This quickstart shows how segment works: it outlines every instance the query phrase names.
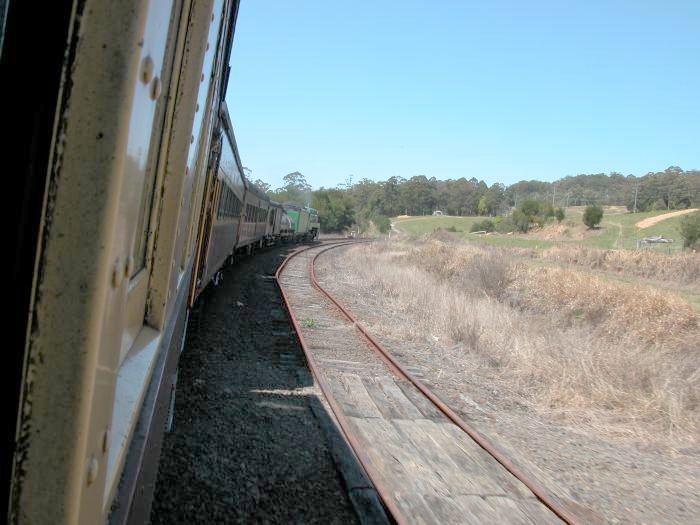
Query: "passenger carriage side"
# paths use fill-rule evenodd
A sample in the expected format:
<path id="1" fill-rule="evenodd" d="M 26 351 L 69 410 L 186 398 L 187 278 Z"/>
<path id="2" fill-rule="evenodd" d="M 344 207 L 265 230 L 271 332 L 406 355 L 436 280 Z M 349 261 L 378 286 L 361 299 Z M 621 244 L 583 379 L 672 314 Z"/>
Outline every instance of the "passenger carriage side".
<path id="1" fill-rule="evenodd" d="M 223 102 L 218 123 L 219 135 L 217 147 L 213 148 L 210 156 L 207 186 L 205 193 L 205 204 L 202 211 L 200 252 L 196 264 L 191 304 L 214 277 L 229 257 L 236 251 L 238 235 L 242 222 L 246 189 L 246 185 L 233 133 L 225 104 Z"/>
<path id="2" fill-rule="evenodd" d="M 248 181 L 244 179 L 246 187 L 243 218 L 239 231 L 238 241 L 236 247 L 238 249 L 245 249 L 250 252 L 255 246 L 262 247 L 266 232 L 268 213 L 270 202 L 267 197 Z"/>

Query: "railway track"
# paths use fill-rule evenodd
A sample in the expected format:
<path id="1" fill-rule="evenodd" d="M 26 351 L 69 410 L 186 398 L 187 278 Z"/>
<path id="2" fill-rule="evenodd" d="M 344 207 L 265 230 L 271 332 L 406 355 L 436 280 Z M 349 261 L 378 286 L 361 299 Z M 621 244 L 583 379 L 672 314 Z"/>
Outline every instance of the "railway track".
<path id="1" fill-rule="evenodd" d="M 289 256 L 278 269 L 276 278 L 308 363 L 349 445 L 370 479 L 388 511 L 397 523 L 577 523 L 576 517 L 553 496 L 528 477 L 466 423 L 385 349 L 316 279 L 313 263 L 326 251 L 351 244 L 346 241 L 334 241 L 302 249 Z"/>

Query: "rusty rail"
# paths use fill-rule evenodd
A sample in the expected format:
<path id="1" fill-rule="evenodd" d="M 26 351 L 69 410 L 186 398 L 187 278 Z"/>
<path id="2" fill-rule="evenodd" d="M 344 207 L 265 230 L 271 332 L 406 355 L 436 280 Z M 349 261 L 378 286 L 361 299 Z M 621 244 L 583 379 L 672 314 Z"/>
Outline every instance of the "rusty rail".
<path id="1" fill-rule="evenodd" d="M 308 348 L 298 321 L 293 311 L 288 307 L 288 312 L 301 346 L 307 360 L 308 365 L 340 426 L 342 432 L 347 442 L 373 484 L 382 502 L 389 511 L 395 521 L 399 525 L 404 525 L 410 523 L 393 500 L 387 495 L 389 491 L 383 484 L 380 477 L 363 451 L 359 442 L 352 432 L 343 412 L 332 394 L 331 390 L 323 376 L 320 372 L 313 356 Z M 292 253 L 284 260 L 275 273 L 275 280 L 286 305 L 289 305 L 288 297 L 280 282 L 280 276 L 290 261 L 296 256 L 318 246 L 307 246 Z M 352 241 L 348 242 L 339 242 L 332 247 L 342 246 L 357 242 Z"/>
<path id="2" fill-rule="evenodd" d="M 578 520 L 551 494 L 542 486 L 526 474 L 484 437 L 469 425 L 441 399 L 408 371 L 349 311 L 343 304 L 320 284 L 316 277 L 315 264 L 319 256 L 331 250 L 355 242 L 339 242 L 330 245 L 314 255 L 309 264 L 312 285 L 335 305 L 338 309 L 360 332 L 380 356 L 396 374 L 410 381 L 440 411 L 533 493 L 537 499 L 568 525 L 578 525 Z M 357 440 L 352 434 L 346 420 L 318 369 L 311 353 L 307 348 L 299 325 L 293 312 L 288 311 L 309 365 L 332 409 L 350 446 L 367 472 L 382 500 L 398 523 L 407 523 L 406 519 L 393 501 L 389 498 L 379 477 L 362 451 Z M 306 247 L 293 253 L 283 261 L 276 273 L 275 277 L 286 304 L 288 305 L 287 297 L 279 281 L 279 276 L 290 260 L 301 253 L 315 247 Z"/>

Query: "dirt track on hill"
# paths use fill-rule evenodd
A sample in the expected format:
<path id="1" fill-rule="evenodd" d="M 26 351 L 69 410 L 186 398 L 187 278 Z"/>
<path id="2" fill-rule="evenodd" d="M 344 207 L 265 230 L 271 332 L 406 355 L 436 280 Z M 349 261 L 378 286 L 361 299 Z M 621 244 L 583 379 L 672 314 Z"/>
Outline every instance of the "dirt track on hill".
<path id="1" fill-rule="evenodd" d="M 664 220 L 698 211 L 698 208 L 691 208 L 693 209 L 688 209 L 671 212 L 657 216 L 648 218 L 638 222 L 634 225 L 638 228 L 643 229 L 651 227 Z"/>

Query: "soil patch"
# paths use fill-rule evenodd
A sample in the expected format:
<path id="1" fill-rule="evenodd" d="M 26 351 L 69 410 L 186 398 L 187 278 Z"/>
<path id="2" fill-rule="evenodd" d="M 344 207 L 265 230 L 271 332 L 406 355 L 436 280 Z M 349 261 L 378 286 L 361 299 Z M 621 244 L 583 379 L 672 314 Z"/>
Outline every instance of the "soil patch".
<path id="1" fill-rule="evenodd" d="M 690 209 L 680 210 L 673 212 L 671 212 L 653 217 L 648 218 L 638 222 L 635 225 L 637 228 L 644 229 L 654 226 L 658 223 L 671 218 L 688 214 L 698 211 L 697 207 Z"/>

